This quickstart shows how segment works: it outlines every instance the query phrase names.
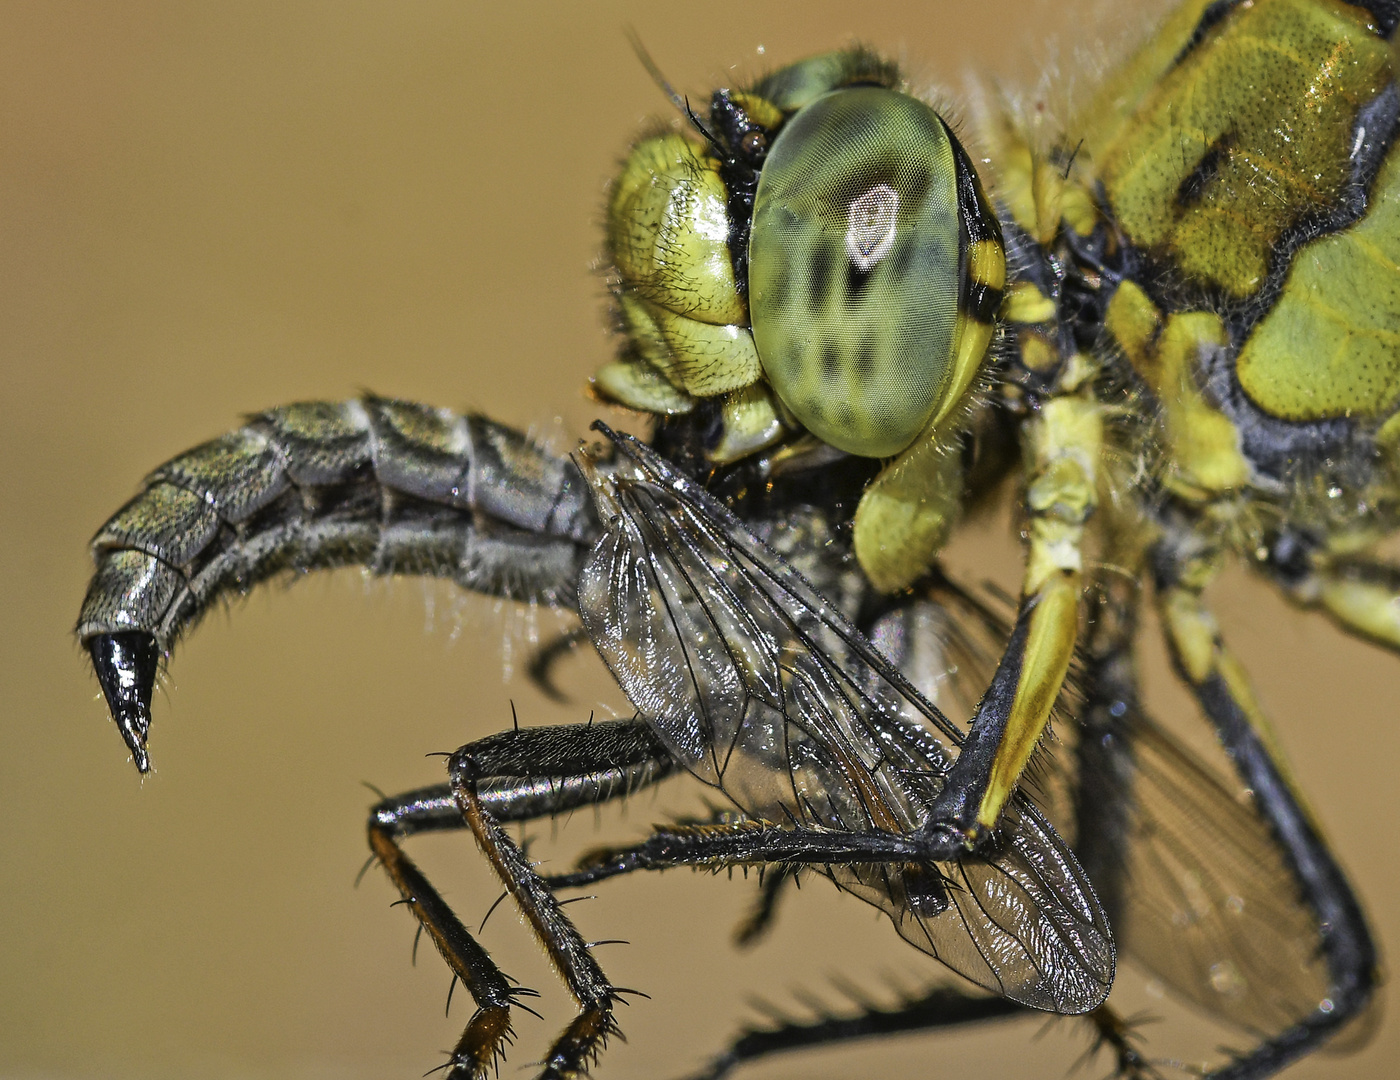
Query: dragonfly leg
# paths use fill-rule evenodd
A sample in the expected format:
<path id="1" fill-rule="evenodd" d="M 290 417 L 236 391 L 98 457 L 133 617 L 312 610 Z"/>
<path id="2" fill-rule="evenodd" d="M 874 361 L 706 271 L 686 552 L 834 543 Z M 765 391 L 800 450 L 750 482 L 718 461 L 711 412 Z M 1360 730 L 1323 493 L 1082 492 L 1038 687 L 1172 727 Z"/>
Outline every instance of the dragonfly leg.
<path id="1" fill-rule="evenodd" d="M 1009 641 L 924 831 L 943 842 L 946 858 L 977 847 L 990 836 L 1043 733 L 1075 651 L 1083 576 L 1081 546 L 1086 522 L 1097 505 L 1097 467 L 1103 440 L 1103 420 L 1100 406 L 1077 397 L 1061 397 L 1047 402 L 1029 431 L 1030 481 L 1027 492 L 1029 548 L 1017 619 Z"/>
<path id="2" fill-rule="evenodd" d="M 502 822 L 533 819 L 625 796 L 674 772 L 677 766 L 646 724 L 634 720 L 604 723 L 506 731 L 465 746 L 451 757 L 451 782 L 385 800 L 372 809 L 368 829 L 370 846 L 418 921 L 478 1005 L 450 1058 L 448 1080 L 475 1080 L 486 1075 L 511 1040 L 510 1007 L 530 992 L 515 985 L 494 963 L 403 850 L 401 840 L 416 833 L 470 827 L 583 1008 L 579 1017 L 557 1042 L 544 1063 L 543 1078 L 578 1077 L 616 1028 L 611 1007 L 619 991 L 609 984 L 582 939 L 521 852 L 500 827 Z"/>
<path id="3" fill-rule="evenodd" d="M 1327 996 L 1307 1015 L 1210 1076 L 1216 1080 L 1252 1080 L 1268 1076 L 1316 1047 L 1365 1010 L 1377 983 L 1378 955 L 1356 896 L 1293 783 L 1279 747 L 1242 666 L 1225 645 L 1218 626 L 1200 594 L 1221 566 L 1220 549 L 1194 535 L 1175 537 L 1169 534 L 1154 554 L 1159 607 L 1175 664 L 1214 728 L 1243 783 L 1252 792 L 1255 806 L 1273 830 L 1302 898 L 1318 919 L 1320 943 L 1331 985 Z"/>
<path id="4" fill-rule="evenodd" d="M 1334 554 L 1317 548 L 1316 543 L 1289 532 L 1281 532 L 1269 546 L 1267 566 L 1272 578 L 1292 601 L 1308 608 L 1319 608 L 1346 632 L 1400 652 L 1400 567 L 1357 553 Z"/>
<path id="5" fill-rule="evenodd" d="M 890 1008 L 864 1003 L 854 1015 L 827 1015 L 807 1022 L 783 1021 L 764 1027 L 748 1027 L 702 1069 L 686 1080 L 721 1080 L 742 1065 L 779 1053 L 842 1043 L 858 1039 L 934 1030 L 969 1023 L 1012 1016 L 1027 1010 L 1001 997 L 968 993 L 952 987 L 939 986 L 916 998 L 903 1000 Z"/>
<path id="6" fill-rule="evenodd" d="M 758 895 L 750 911 L 735 929 L 733 936 L 735 944 L 744 947 L 753 945 L 769 931 L 774 921 L 779 900 L 789 885 L 795 882 L 796 874 L 783 867 L 770 867 L 764 872 L 760 885 Z"/>
<path id="7" fill-rule="evenodd" d="M 823 1015 L 809 1021 L 779 1020 L 761 1027 L 749 1026 L 689 1080 L 722 1080 L 739 1067 L 776 1054 L 845 1043 L 854 1040 L 935 1031 L 966 1024 L 1008 1018 L 1033 1012 L 1004 998 L 967 992 L 952 986 L 936 986 L 920 996 L 903 998 L 887 1008 L 858 998 L 858 1011 L 848 1015 Z M 1133 1026 L 1105 1004 L 1078 1020 L 1089 1026 L 1093 1039 L 1084 1059 L 1106 1052 L 1112 1057 L 1115 1080 L 1160 1080 L 1160 1073 L 1141 1053 Z"/>

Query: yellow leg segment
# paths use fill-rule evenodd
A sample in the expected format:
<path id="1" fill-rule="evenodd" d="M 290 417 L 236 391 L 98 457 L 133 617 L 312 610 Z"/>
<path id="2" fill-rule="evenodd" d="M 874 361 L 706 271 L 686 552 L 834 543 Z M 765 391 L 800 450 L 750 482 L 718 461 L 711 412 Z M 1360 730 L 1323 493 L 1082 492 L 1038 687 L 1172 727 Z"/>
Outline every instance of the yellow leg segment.
<path id="1" fill-rule="evenodd" d="M 1047 402 L 1030 428 L 1026 449 L 1029 480 L 1027 495 L 1029 547 L 1018 623 L 1026 629 L 1008 713 L 976 812 L 976 825 L 989 830 L 995 825 L 1042 735 L 1072 659 L 1078 631 L 1078 615 L 1083 565 L 1082 546 L 1085 524 L 1097 505 L 1098 464 L 1103 450 L 1103 426 L 1101 406 L 1080 397 L 1063 397 Z"/>
<path id="2" fill-rule="evenodd" d="M 1258 702 L 1245 669 L 1225 645 L 1216 619 L 1203 600 L 1202 593 L 1223 567 L 1223 556 L 1219 547 L 1208 546 L 1192 553 L 1173 566 L 1174 580 L 1159 582 L 1158 605 L 1171 651 L 1182 676 L 1198 694 L 1214 680 L 1218 679 L 1268 753 L 1295 800 L 1306 809 L 1290 773 L 1273 727 Z"/>
<path id="3" fill-rule="evenodd" d="M 1343 576 L 1331 576 L 1323 581 L 1320 601 L 1326 612 L 1346 630 L 1400 651 L 1400 596 L 1393 587 L 1359 578 Z"/>
<path id="4" fill-rule="evenodd" d="M 978 808 L 977 822 L 988 828 L 993 827 L 1044 732 L 1053 705 L 1062 686 L 1074 649 L 1077 633 L 1080 574 L 1069 571 L 1047 580 L 1038 596 L 1038 602 L 1031 616 L 1025 652 L 1007 727 L 993 762 L 987 790 Z"/>
<path id="5" fill-rule="evenodd" d="M 1304 606 L 1319 607 L 1344 631 L 1400 652 L 1400 568 L 1364 557 L 1349 556 L 1341 559 L 1322 558 L 1302 582 L 1291 585 L 1287 590 L 1291 598 Z"/>

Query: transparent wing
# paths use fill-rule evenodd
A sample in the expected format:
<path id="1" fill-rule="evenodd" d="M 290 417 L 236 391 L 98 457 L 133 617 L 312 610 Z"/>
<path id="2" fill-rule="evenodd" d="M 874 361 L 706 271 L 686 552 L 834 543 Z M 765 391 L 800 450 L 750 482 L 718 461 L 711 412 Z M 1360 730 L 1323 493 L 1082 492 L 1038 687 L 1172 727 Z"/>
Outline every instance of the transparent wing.
<path id="1" fill-rule="evenodd" d="M 1330 981 L 1321 949 L 1321 928 L 1311 909 L 1304 903 L 1272 832 L 1245 797 L 1232 794 L 1165 731 L 1144 716 L 1133 739 L 1138 788 L 1129 816 L 1132 838 L 1125 869 L 1132 886 L 1118 927 L 1135 955 L 1174 990 L 1212 1014 L 1261 1035 L 1275 1035 L 1312 1012 L 1327 995 Z"/>
<path id="2" fill-rule="evenodd" d="M 628 697 L 685 766 L 757 819 L 844 831 L 911 833 L 922 824 L 958 747 L 957 731 L 823 597 L 722 507 L 639 444 L 616 437 L 635 474 L 589 475 L 607 530 L 581 572 L 579 602 L 585 628 Z M 908 941 L 980 985 L 1031 1006 L 1061 1012 L 1083 1012 L 1101 1003 L 1112 980 L 1114 953 L 1107 922 L 1084 874 L 1067 847 L 1032 806 L 1018 802 L 1007 812 L 999 841 L 985 855 L 926 868 L 882 865 L 832 869 L 838 884 L 885 910 Z"/>
<path id="3" fill-rule="evenodd" d="M 1080 844 L 1081 816 L 1121 817 L 1123 841 L 1115 872 L 1122 875 L 1123 889 L 1104 889 L 1104 894 L 1122 894 L 1121 910 L 1111 914 L 1120 952 L 1149 970 L 1179 996 L 1215 1018 L 1262 1036 L 1276 1035 L 1312 1012 L 1328 992 L 1329 980 L 1321 949 L 1321 928 L 1314 913 L 1301 901 L 1282 848 L 1246 793 L 1216 770 L 1141 710 L 1124 717 L 1120 734 L 1130 750 L 1130 768 L 1119 777 L 1112 806 L 1082 806 L 1080 724 L 1089 690 L 1074 671 L 1058 707 L 1055 735 L 1034 761 L 1025 788 L 1061 834 Z M 919 685 L 957 709 L 976 702 L 1009 635 L 1009 622 L 953 585 L 935 589 L 927 600 L 876 625 L 873 641 Z M 1111 789 L 1101 783 L 1091 786 L 1101 794 Z"/>

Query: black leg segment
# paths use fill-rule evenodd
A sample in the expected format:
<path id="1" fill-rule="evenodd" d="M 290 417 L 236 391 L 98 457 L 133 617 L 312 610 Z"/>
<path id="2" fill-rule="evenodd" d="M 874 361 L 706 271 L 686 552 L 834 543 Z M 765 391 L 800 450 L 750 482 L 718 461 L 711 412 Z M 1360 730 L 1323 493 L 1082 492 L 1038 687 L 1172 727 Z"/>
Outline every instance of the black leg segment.
<path id="1" fill-rule="evenodd" d="M 463 747 L 450 758 L 450 782 L 381 801 L 371 812 L 368 828 L 370 846 L 424 930 L 478 1006 L 448 1063 L 448 1080 L 479 1080 L 497 1065 L 512 1037 L 510 1007 L 534 992 L 518 987 L 496 965 L 403 850 L 399 841 L 416 833 L 469 827 L 581 1006 L 578 1017 L 557 1040 L 543 1063 L 541 1078 L 566 1080 L 583 1074 L 616 1029 L 612 1008 L 621 991 L 611 985 L 551 892 L 501 826 L 503 822 L 528 820 L 618 798 L 658 781 L 677 769 L 672 759 L 644 722 L 623 721 L 503 732 Z"/>

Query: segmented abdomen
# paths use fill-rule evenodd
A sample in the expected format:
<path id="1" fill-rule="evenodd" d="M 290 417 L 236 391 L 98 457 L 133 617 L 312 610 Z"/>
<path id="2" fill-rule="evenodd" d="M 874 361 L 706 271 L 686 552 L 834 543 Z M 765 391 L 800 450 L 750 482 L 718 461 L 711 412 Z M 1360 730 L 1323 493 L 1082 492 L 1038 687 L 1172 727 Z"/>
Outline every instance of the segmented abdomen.
<path id="1" fill-rule="evenodd" d="M 465 587 L 498 595 L 572 605 L 579 561 L 596 528 L 587 490 L 571 461 L 550 454 L 519 433 L 476 415 L 463 416 L 411 403 L 368 396 L 346 403 L 311 402 L 276 408 L 255 416 L 243 427 L 180 455 L 151 473 L 139 493 L 101 528 L 91 544 L 96 565 L 76 629 L 83 642 L 99 635 L 141 630 L 154 636 L 163 653 L 219 597 L 251 586 L 278 573 L 357 564 L 376 574 L 404 573 L 450 577 Z"/>

